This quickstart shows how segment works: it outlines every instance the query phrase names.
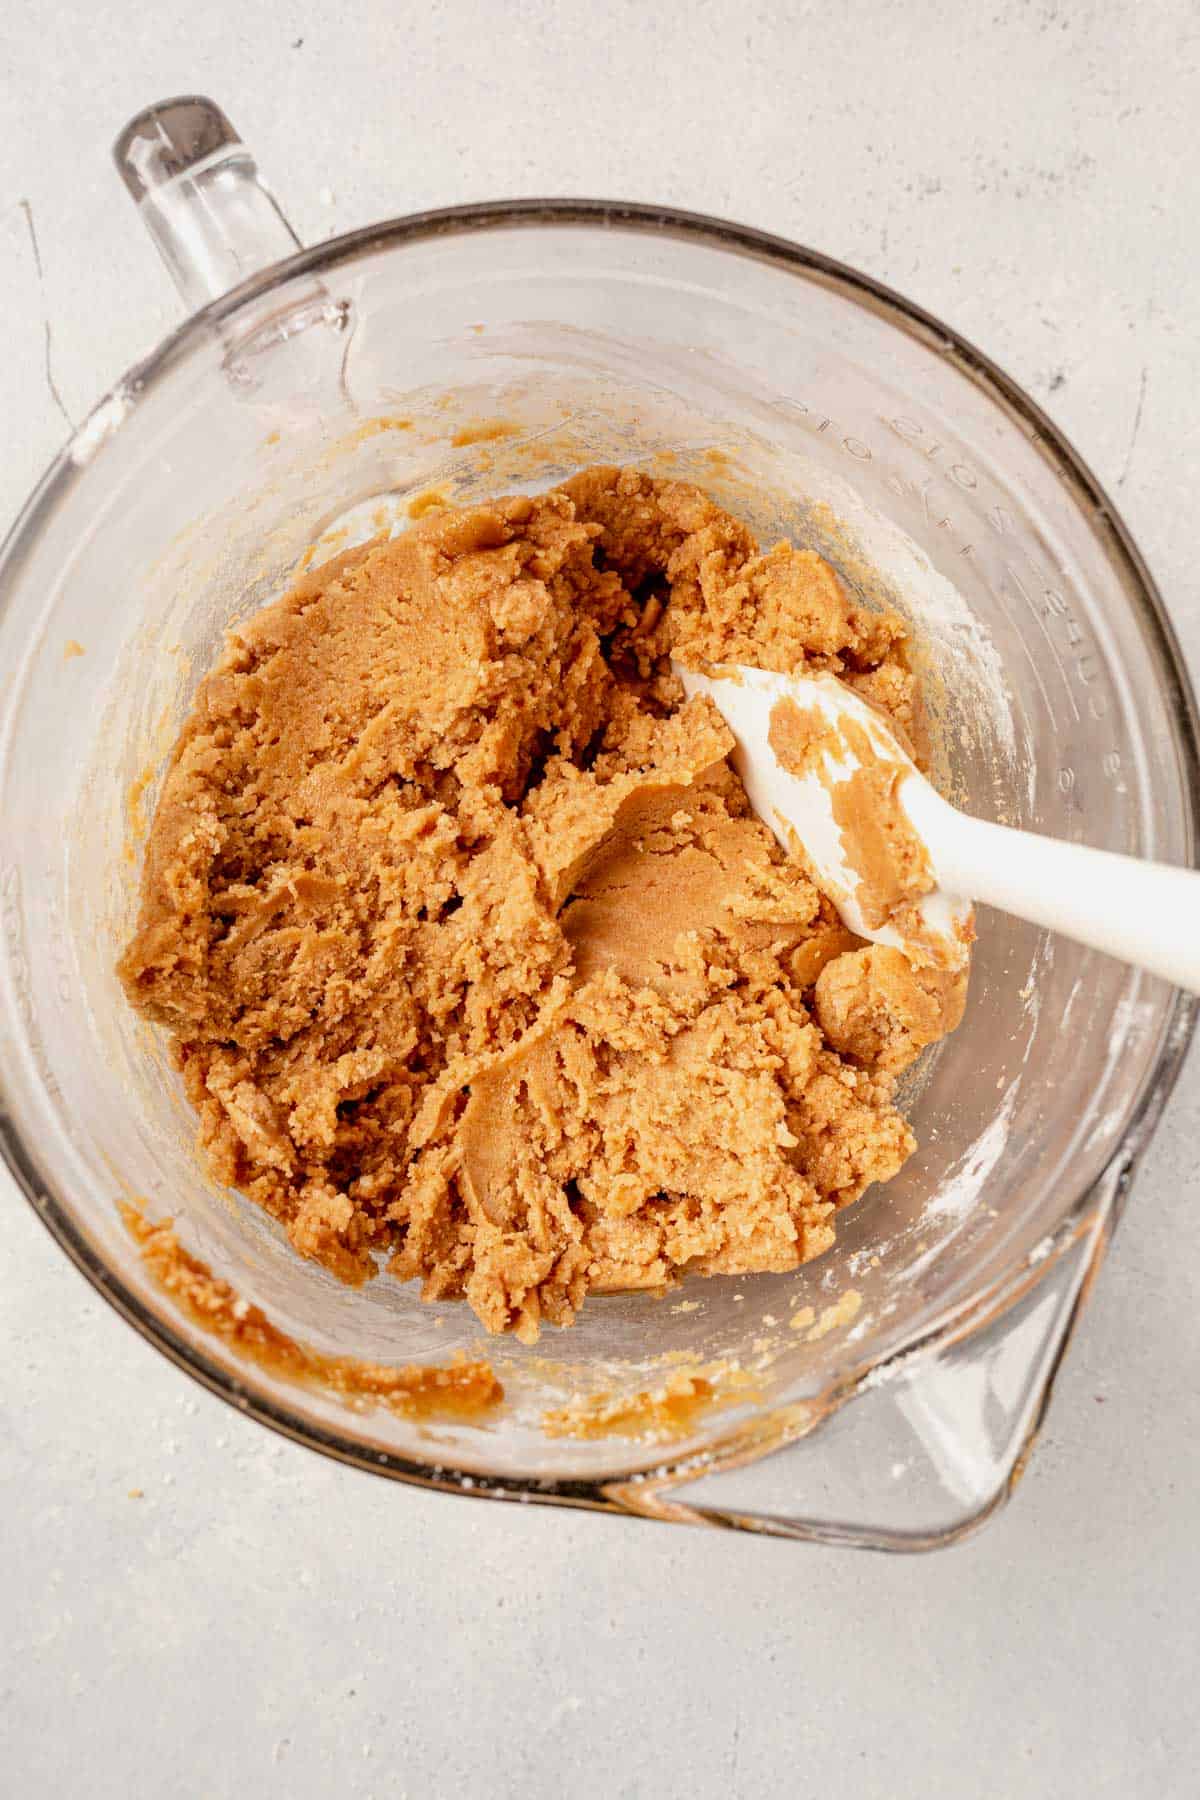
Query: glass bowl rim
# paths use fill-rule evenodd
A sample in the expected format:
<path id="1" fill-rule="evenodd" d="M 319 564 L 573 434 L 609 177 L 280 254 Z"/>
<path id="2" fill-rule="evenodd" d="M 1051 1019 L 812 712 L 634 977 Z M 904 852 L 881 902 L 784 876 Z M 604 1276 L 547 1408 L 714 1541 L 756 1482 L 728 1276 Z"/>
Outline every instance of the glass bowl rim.
<path id="1" fill-rule="evenodd" d="M 1161 669 L 1168 696 L 1171 737 L 1180 761 L 1190 859 L 1200 843 L 1200 715 L 1178 640 L 1156 585 L 1116 507 L 1074 446 L 1022 387 L 958 332 L 877 279 L 819 251 L 752 227 L 668 206 L 592 199 L 531 198 L 467 204 L 392 218 L 338 236 L 269 265 L 187 318 L 105 395 L 64 446 L 28 498 L 0 547 L 0 613 L 8 608 L 8 591 L 45 523 L 65 503 L 82 473 L 130 423 L 140 397 L 209 340 L 208 332 L 296 277 L 323 274 L 382 250 L 511 227 L 621 229 L 674 238 L 764 263 L 802 279 L 817 281 L 954 360 L 960 371 L 1023 423 L 1070 477 L 1074 502 L 1090 508 L 1107 527 L 1106 553 L 1125 577 L 1122 583 Z M 415 1461 L 331 1430 L 261 1392 L 206 1355 L 149 1306 L 100 1258 L 41 1173 L 36 1156 L 15 1129 L 0 1088 L 0 1154 L 37 1216 L 83 1276 L 146 1341 L 219 1398 L 277 1432 L 322 1454 L 411 1485 L 447 1492 L 638 1513 L 627 1476 L 563 1480 L 502 1477 Z M 918 1338 L 835 1380 L 813 1405 L 820 1420 L 846 1403 L 868 1378 L 918 1352 L 929 1356 L 991 1326 L 1047 1275 L 1099 1207 L 1119 1207 L 1182 1067 L 1200 1009 L 1200 1001 L 1176 989 L 1163 1017 L 1159 1052 L 1107 1164 L 1063 1209 L 1052 1254 L 1012 1265 L 989 1287 L 937 1318 Z M 733 1465 L 751 1448 L 743 1427 L 713 1439 L 703 1455 L 706 1472 Z M 794 1438 L 782 1420 L 772 1433 L 770 1410 L 754 1419 L 752 1455 L 764 1454 Z M 969 1519 L 919 1546 L 950 1541 L 984 1520 L 1009 1491 L 1025 1462 L 1024 1448 L 1005 1490 Z M 673 1458 L 638 1471 L 633 1479 L 649 1499 L 656 1478 L 671 1479 Z M 1025 1444 L 1032 1439 L 1079 1310 L 1075 1306 Z M 773 1529 L 744 1515 L 694 1514 L 737 1529 Z M 1089 1290 L 1111 1233 L 1100 1233 L 1085 1286 Z M 858 1541 L 899 1548 L 899 1541 L 867 1532 Z"/>

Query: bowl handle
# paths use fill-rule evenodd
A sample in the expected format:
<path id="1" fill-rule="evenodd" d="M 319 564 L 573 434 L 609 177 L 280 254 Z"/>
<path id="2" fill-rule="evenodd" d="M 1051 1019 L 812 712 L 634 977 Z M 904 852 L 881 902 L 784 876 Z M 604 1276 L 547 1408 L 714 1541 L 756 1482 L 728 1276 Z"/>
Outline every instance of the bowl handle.
<path id="1" fill-rule="evenodd" d="M 189 311 L 194 311 L 223 294 L 249 276 L 300 249 L 300 242 L 268 189 L 260 182 L 256 163 L 223 111 L 210 99 L 195 95 L 172 98 L 147 107 L 127 124 L 112 147 L 116 167 Z"/>

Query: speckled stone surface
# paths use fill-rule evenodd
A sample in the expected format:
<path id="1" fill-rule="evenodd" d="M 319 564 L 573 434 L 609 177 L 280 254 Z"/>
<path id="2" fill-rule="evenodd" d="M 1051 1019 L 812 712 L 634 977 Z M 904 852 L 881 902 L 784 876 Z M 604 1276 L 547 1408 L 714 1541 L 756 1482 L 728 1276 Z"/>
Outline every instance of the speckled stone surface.
<path id="1" fill-rule="evenodd" d="M 4 1177 L 0 1182 L 0 1784 L 11 1795 L 307 1796 L 779 1794 L 881 1797 L 1184 1796 L 1196 1792 L 1200 1448 L 1200 1064 L 1193 1058 L 1145 1163 L 1130 1214 L 1065 1369 L 1034 1465 L 1011 1508 L 970 1544 L 928 1559 L 893 1559 L 423 1495 L 338 1468 L 264 1433 L 188 1383 L 121 1324 L 65 1262 Z M 511 3 L 249 7 L 35 2 L 6 18 L 0 52 L 0 224 L 6 353 L 0 361 L 0 516 L 9 519 L 66 430 L 177 319 L 172 292 L 107 162 L 108 140 L 141 104 L 183 90 L 212 92 L 249 138 L 305 240 L 421 207 L 510 194 L 600 194 L 662 201 L 733 216 L 819 246 L 898 287 L 985 347 L 1048 407 L 1118 499 L 1200 669 L 1197 496 L 1200 486 L 1200 237 L 1196 209 L 1200 19 L 1192 0 L 804 5 Z"/>

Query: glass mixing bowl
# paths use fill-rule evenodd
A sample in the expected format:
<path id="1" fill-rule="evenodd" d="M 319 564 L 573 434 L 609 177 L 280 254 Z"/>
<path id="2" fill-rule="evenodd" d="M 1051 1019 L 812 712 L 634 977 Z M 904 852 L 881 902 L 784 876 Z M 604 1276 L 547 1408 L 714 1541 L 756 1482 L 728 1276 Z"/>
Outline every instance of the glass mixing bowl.
<path id="1" fill-rule="evenodd" d="M 1134 855 L 1191 862 L 1197 813 L 1197 717 L 1177 647 L 1153 584 L 1109 500 L 1058 431 L 1008 379 L 948 329 L 871 280 L 794 245 L 707 218 L 630 205 L 555 200 L 474 206 L 393 221 L 302 252 L 220 111 L 196 99 L 150 110 L 120 140 L 117 160 L 194 316 L 104 399 L 49 471 L 6 542 L 0 567 L 0 845 L 3 1146 L 17 1180 L 62 1247 L 119 1312 L 187 1372 L 260 1421 L 348 1462 L 431 1487 L 898 1548 L 944 1543 L 990 1513 L 1019 1476 L 1069 1333 L 1186 1048 L 1194 1005 L 1162 984 L 1010 918 L 983 914 L 966 1022 L 920 1066 L 907 1099 L 921 1147 L 898 1178 L 843 1215 L 837 1249 L 798 1274 L 689 1282 L 673 1295 L 591 1299 L 574 1329 L 532 1347 L 486 1340 L 465 1307 L 425 1305 L 389 1277 L 352 1292 L 298 1259 L 262 1213 L 215 1186 L 198 1160 L 191 1119 L 159 1039 L 122 1001 L 113 965 L 134 910 L 138 846 L 167 750 L 226 628 L 280 589 L 313 539 L 348 512 L 437 489 L 456 497 L 547 484 L 589 461 L 631 461 L 700 480 L 760 530 L 816 545 L 858 590 L 907 611 L 942 728 L 944 783 L 979 814 Z M 293 1381 L 180 1313 L 140 1257 L 117 1208 L 131 1197 L 281 1329 L 319 1350 L 391 1363 L 444 1364 L 453 1350 L 489 1356 L 507 1392 L 494 1417 L 418 1418 Z M 631 1402 L 695 1366 L 742 1373 L 674 1422 L 674 1435 L 549 1436 L 542 1415 L 583 1394 Z"/>

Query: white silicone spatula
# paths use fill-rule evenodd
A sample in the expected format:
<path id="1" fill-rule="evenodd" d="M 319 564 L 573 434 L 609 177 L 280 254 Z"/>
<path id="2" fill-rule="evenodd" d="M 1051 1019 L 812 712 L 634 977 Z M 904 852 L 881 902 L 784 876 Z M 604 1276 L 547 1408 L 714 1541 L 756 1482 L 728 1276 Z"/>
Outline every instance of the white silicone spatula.
<path id="1" fill-rule="evenodd" d="M 1063 934 L 1200 994 L 1200 872 L 1131 858 L 979 820 L 954 809 L 921 774 L 877 712 L 831 674 L 781 675 L 738 665 L 703 674 L 675 665 L 688 695 L 706 694 L 713 700 L 737 740 L 733 760 L 755 810 L 787 849 L 797 842 L 847 926 L 861 937 L 907 949 L 917 930 L 926 952 L 932 938 L 951 967 L 967 954 L 961 929 L 970 919 L 970 901 L 981 901 Z M 866 732 L 872 757 L 896 765 L 891 790 L 927 853 L 935 885 L 911 910 L 872 926 L 863 912 L 864 877 L 852 844 L 836 816 L 836 789 L 864 766 L 851 745 L 861 745 Z M 819 715 L 830 731 L 803 760 L 803 774 L 783 768 L 770 741 L 772 712 L 781 701 L 792 701 L 811 722 Z"/>

